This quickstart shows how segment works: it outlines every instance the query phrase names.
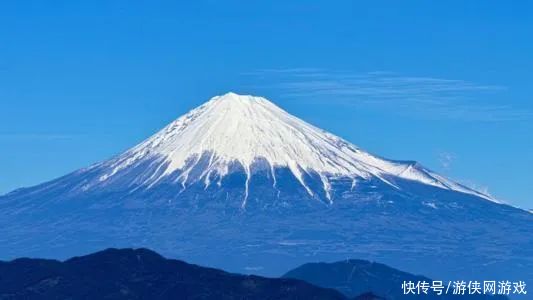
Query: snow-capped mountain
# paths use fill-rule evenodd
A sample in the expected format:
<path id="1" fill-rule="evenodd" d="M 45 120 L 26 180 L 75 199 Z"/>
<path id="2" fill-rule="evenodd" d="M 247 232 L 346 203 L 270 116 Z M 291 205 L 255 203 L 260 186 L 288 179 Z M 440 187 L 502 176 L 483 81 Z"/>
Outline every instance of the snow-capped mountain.
<path id="1" fill-rule="evenodd" d="M 321 260 L 330 261 L 349 258 L 372 259 L 412 272 L 423 273 L 438 279 L 447 276 L 499 276 L 503 279 L 533 278 L 533 215 L 529 212 L 499 203 L 487 195 L 454 182 L 427 169 L 415 162 L 389 160 L 367 153 L 345 140 L 311 125 L 291 115 L 264 98 L 229 93 L 214 98 L 176 120 L 145 141 L 115 157 L 34 187 L 20 189 L 0 197 L 0 259 L 28 256 L 63 258 L 111 247 L 149 247 L 169 256 L 240 272 L 246 271 L 278 276 L 298 264 Z"/>
<path id="2" fill-rule="evenodd" d="M 230 166 L 237 165 L 243 169 L 246 177 L 242 207 L 245 208 L 249 190 L 249 182 L 255 169 L 265 167 L 270 171 L 274 189 L 277 181 L 275 172 L 276 168 L 287 168 L 311 197 L 322 194 L 332 203 L 330 178 L 348 178 L 354 186 L 359 178 L 365 180 L 376 178 L 393 187 L 398 188 L 390 179 L 396 177 L 455 191 L 472 194 L 495 201 L 488 196 L 463 186 L 431 172 L 414 162 L 397 162 L 379 158 L 363 151 L 354 145 L 338 137 L 313 126 L 289 114 L 265 98 L 229 93 L 212 98 L 206 103 L 179 118 L 145 141 L 114 159 L 92 166 L 103 170 L 97 181 L 87 183 L 83 189 L 99 188 L 114 177 L 118 177 L 133 166 L 149 161 L 150 165 L 148 172 L 144 172 L 131 179 L 135 184 L 135 188 L 149 188 L 166 178 L 179 173 L 172 181 L 181 185 L 183 190 L 188 186 L 201 180 L 206 188 L 215 183 L 220 186 L 222 179 L 230 173 Z M 305 176 L 311 174 L 317 175 L 321 183 L 320 192 L 307 185 Z M 197 173 L 195 177 L 191 177 L 193 169 Z"/>

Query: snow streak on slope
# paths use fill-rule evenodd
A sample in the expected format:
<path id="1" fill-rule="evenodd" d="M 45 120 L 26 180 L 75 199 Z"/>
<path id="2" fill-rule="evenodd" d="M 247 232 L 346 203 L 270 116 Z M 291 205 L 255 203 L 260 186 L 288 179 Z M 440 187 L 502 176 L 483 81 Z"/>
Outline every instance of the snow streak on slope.
<path id="1" fill-rule="evenodd" d="M 344 140 L 296 118 L 264 98 L 231 93 L 209 99 L 211 100 L 176 120 L 150 138 L 116 158 L 99 165 L 109 170 L 99 179 L 104 181 L 130 166 L 146 160 L 158 161 L 157 171 L 142 184 L 149 186 L 153 185 L 163 178 L 177 171 L 182 172 L 178 178 L 185 189 L 189 173 L 202 156 L 207 154 L 211 157 L 200 178 L 208 187 L 212 174 L 217 174 L 221 178 L 228 174 L 230 165 L 237 162 L 242 166 L 246 173 L 245 199 L 248 194 L 248 185 L 251 175 L 253 163 L 260 159 L 266 160 L 272 169 L 279 167 L 287 167 L 311 196 L 315 192 L 305 184 L 304 173 L 317 173 L 322 181 L 326 197 L 330 200 L 330 177 L 377 178 L 393 186 L 395 185 L 386 179 L 391 176 L 399 177 L 447 189 L 473 194 L 489 199 L 490 197 L 462 186 L 435 174 L 414 163 L 389 161 L 369 154 Z M 271 171 L 275 181 L 275 173 Z"/>

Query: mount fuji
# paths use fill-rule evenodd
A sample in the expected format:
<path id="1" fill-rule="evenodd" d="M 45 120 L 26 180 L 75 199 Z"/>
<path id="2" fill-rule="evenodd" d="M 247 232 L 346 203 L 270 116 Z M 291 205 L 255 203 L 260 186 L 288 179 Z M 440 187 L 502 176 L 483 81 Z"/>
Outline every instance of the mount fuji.
<path id="1" fill-rule="evenodd" d="M 533 213 L 498 202 L 489 195 L 462 185 L 433 172 L 414 161 L 394 161 L 370 154 L 345 140 L 294 117 L 265 98 L 228 93 L 214 98 L 179 118 L 145 141 L 115 157 L 34 187 L 19 189 L 0 197 L 0 260 L 23 256 L 65 258 L 111 247 L 149 247 L 167 256 L 237 272 L 250 272 L 265 275 L 279 275 L 293 267 L 311 261 L 333 261 L 351 258 L 376 260 L 407 271 L 424 274 L 437 279 L 533 279 Z"/>

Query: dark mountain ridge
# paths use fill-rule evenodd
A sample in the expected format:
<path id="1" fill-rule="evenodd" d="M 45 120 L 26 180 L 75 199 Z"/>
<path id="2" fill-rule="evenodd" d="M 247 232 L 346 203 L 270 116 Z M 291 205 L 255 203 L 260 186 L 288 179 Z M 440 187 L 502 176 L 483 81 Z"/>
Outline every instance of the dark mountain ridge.
<path id="1" fill-rule="evenodd" d="M 229 299 L 320 299 L 343 300 L 344 296 L 335 290 L 317 287 L 300 280 L 267 278 L 251 275 L 243 275 L 228 273 L 220 270 L 202 267 L 177 260 L 166 259 L 156 253 L 146 249 L 109 249 L 92 254 L 69 259 L 63 262 L 51 260 L 20 258 L 9 262 L 0 262 L 0 299 L 25 299 L 29 300 L 38 299 Z"/>
<path id="2" fill-rule="evenodd" d="M 427 295 L 406 295 L 401 287 L 404 282 L 411 282 L 415 283 L 424 281 L 431 284 L 433 280 L 423 276 L 410 274 L 390 267 L 384 264 L 362 260 L 351 259 L 332 263 L 307 263 L 286 273 L 283 277 L 288 278 L 300 279 L 318 286 L 335 289 L 350 297 L 370 293 L 375 296 L 390 300 L 401 299 L 455 300 L 464 299 L 489 300 L 502 300 L 509 299 L 505 296 L 501 295 L 492 296 L 488 295 L 453 295 L 451 290 L 446 294 L 438 295 L 430 289 Z M 442 283 L 446 286 L 446 282 Z"/>

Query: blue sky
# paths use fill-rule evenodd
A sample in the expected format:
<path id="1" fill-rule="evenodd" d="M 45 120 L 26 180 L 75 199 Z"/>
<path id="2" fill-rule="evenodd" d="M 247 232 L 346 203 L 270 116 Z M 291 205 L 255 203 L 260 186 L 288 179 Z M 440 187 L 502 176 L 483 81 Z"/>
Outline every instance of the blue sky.
<path id="1" fill-rule="evenodd" d="M 533 6 L 526 1 L 337 1 L 256 2 L 252 1 L 121 1 L 2 1 L 0 7 L 0 193 L 42 182 L 114 155 L 137 143 L 182 114 L 213 96 L 230 91 L 265 96 L 295 115 L 345 138 L 370 152 L 393 159 L 413 159 L 456 180 L 489 192 L 500 199 L 522 207 L 533 208 L 533 137 L 532 79 L 533 75 Z"/>

